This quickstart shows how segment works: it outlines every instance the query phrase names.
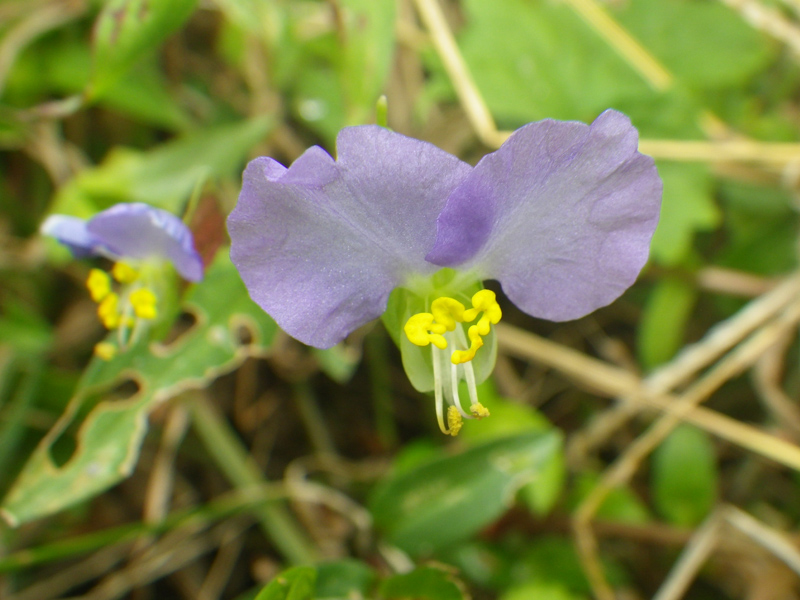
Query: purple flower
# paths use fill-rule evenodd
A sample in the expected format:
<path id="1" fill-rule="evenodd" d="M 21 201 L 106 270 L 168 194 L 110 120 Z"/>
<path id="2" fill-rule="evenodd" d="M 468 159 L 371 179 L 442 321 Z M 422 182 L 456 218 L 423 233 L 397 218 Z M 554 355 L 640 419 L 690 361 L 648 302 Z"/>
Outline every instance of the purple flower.
<path id="1" fill-rule="evenodd" d="M 648 258 L 649 243 L 658 219 L 662 186 L 652 159 L 637 152 L 638 134 L 624 114 L 608 109 L 590 126 L 576 122 L 542 121 L 519 128 L 498 150 L 485 156 L 474 168 L 432 145 L 371 125 L 342 129 L 337 139 L 337 161 L 317 146 L 309 149 L 287 169 L 270 158 L 255 158 L 246 169 L 238 204 L 227 220 L 232 241 L 231 256 L 254 300 L 289 334 L 310 345 L 324 348 L 334 345 L 359 326 L 383 314 L 393 288 L 424 289 L 424 281 L 441 267 L 452 267 L 472 280 L 497 279 L 510 300 L 530 315 L 553 320 L 576 319 L 616 299 L 635 279 Z"/>
<path id="2" fill-rule="evenodd" d="M 41 227 L 41 232 L 54 238 L 69 247 L 77 258 L 97 254 L 114 260 L 131 259 L 135 261 L 162 260 L 172 263 L 183 278 L 192 281 L 200 281 L 203 276 L 202 260 L 195 249 L 191 232 L 181 220 L 169 212 L 141 203 L 121 203 L 101 212 L 88 220 L 64 215 L 53 215 L 47 218 Z"/>
<path id="3" fill-rule="evenodd" d="M 391 328 L 402 327 L 405 337 L 397 335 L 407 375 L 419 391 L 434 390 L 438 422 L 442 432 L 456 436 L 464 418 L 483 418 L 490 413 L 477 399 L 476 384 L 492 371 L 496 348 L 491 328 L 503 315 L 493 292 L 480 289 L 482 280 L 496 279 L 514 304 L 533 316 L 555 320 L 576 319 L 616 299 L 636 278 L 647 259 L 649 244 L 658 219 L 662 186 L 652 159 L 637 152 L 638 134 L 625 115 L 609 109 L 591 125 L 547 120 L 521 127 L 496 151 L 484 157 L 474 168 L 432 145 L 372 125 L 342 129 L 337 139 L 337 161 L 317 146 L 309 149 L 287 169 L 270 158 L 256 158 L 246 168 L 238 204 L 228 219 L 232 258 L 253 299 L 289 334 L 312 346 L 327 348 L 342 340 L 357 327 L 384 314 L 393 290 L 392 307 L 384 319 Z M 466 381 L 470 397 L 469 413 L 462 407 L 458 392 L 458 382 Z M 449 404 L 445 420 L 444 399 Z"/>

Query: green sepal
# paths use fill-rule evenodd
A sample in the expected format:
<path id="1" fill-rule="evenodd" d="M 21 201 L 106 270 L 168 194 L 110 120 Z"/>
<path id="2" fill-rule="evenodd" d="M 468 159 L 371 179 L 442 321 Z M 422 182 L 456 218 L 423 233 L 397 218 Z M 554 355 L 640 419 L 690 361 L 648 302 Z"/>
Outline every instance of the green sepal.
<path id="1" fill-rule="evenodd" d="M 431 392 L 434 388 L 432 353 L 432 346 L 421 347 L 411 343 L 403 332 L 403 327 L 410 317 L 421 312 L 429 312 L 432 301 L 443 296 L 451 297 L 463 303 L 467 309 L 472 307 L 471 299 L 474 294 L 484 288 L 479 281 L 471 281 L 466 284 L 450 269 L 442 269 L 431 277 L 427 286 L 417 286 L 426 290 L 422 293 L 404 288 L 397 288 L 390 294 L 387 309 L 381 319 L 395 343 L 400 349 L 404 368 L 408 377 L 414 388 L 421 392 Z M 497 353 L 497 342 L 494 328 L 489 335 L 484 336 L 484 346 L 480 348 L 472 362 L 477 384 L 486 380 L 493 371 Z M 451 353 L 454 349 L 447 348 L 445 352 Z"/>

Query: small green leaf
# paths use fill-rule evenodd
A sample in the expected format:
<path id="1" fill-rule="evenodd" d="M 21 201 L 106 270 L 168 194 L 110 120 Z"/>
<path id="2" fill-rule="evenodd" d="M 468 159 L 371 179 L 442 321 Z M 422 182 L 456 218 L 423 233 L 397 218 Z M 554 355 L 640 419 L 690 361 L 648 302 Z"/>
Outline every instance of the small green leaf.
<path id="1" fill-rule="evenodd" d="M 354 559 L 346 559 L 317 565 L 317 579 L 315 596 L 316 600 L 337 600 L 349 598 L 371 598 L 371 590 L 376 581 L 377 576 L 374 570 L 364 563 Z"/>
<path id="2" fill-rule="evenodd" d="M 252 147 L 266 135 L 273 125 L 271 117 L 261 117 L 250 120 L 208 128 L 169 142 L 146 152 L 116 147 L 99 166 L 84 171 L 61 188 L 56 195 L 52 212 L 85 217 L 93 216 L 97 212 L 119 202 L 144 202 L 177 213 L 196 186 L 208 179 L 230 176 L 239 169 Z"/>
<path id="3" fill-rule="evenodd" d="M 635 524 L 648 523 L 652 518 L 645 504 L 629 487 L 623 486 L 611 489 L 595 515 L 600 520 L 612 521 Z M 576 507 L 589 495 L 600 480 L 599 475 L 592 473 L 584 473 L 577 480 L 574 486 L 573 493 L 570 504 Z"/>
<path id="4" fill-rule="evenodd" d="M 531 433 L 499 439 L 471 448 L 456 456 L 447 456 L 405 471 L 389 479 L 375 491 L 370 505 L 376 526 L 383 530 L 393 543 L 413 554 L 426 553 L 467 538 L 497 518 L 511 505 L 518 490 L 541 476 L 544 468 L 561 449 L 561 437 L 557 431 Z"/>
<path id="5" fill-rule="evenodd" d="M 685 329 L 697 297 L 697 292 L 694 286 L 687 282 L 676 278 L 667 278 L 657 284 L 647 301 L 638 331 L 638 348 L 640 360 L 646 369 L 650 369 L 669 360 L 683 345 Z"/>
<path id="6" fill-rule="evenodd" d="M 651 244 L 651 253 L 653 260 L 661 264 L 671 266 L 677 265 L 685 261 L 691 252 L 695 232 L 713 229 L 720 223 L 721 215 L 712 197 L 711 178 L 706 167 L 698 165 L 658 162 L 658 171 L 664 183 L 664 188 L 660 220 Z"/>
<path id="7" fill-rule="evenodd" d="M 661 515 L 675 525 L 691 527 L 701 522 L 713 508 L 717 494 L 717 473 L 714 447 L 708 435 L 703 431 L 688 425 L 681 425 L 654 451 L 652 462 L 652 480 L 654 504 Z"/>
<path id="8" fill-rule="evenodd" d="M 345 30 L 342 34 L 343 39 L 338 68 L 346 110 L 346 125 L 359 125 L 370 121 L 375 103 L 383 88 L 394 55 L 395 2 L 368 0 L 341 0 L 340 4 Z"/>
<path id="9" fill-rule="evenodd" d="M 408 573 L 387 578 L 380 587 L 381 596 L 387 600 L 407 600 L 411 599 L 418 600 L 464 600 L 469 597 L 465 592 L 464 586 L 455 577 L 452 573 L 441 568 L 432 567 L 420 567 Z"/>
<path id="10" fill-rule="evenodd" d="M 302 566 L 289 569 L 281 573 L 274 579 L 256 596 L 255 600 L 314 600 L 315 583 L 317 576 L 316 568 Z"/>
<path id="11" fill-rule="evenodd" d="M 197 0 L 108 0 L 96 21 L 93 39 L 94 60 L 92 78 L 88 92 L 89 99 L 95 99 L 101 96 L 117 83 L 133 64 L 145 54 L 159 45 L 170 35 L 181 27 L 194 11 Z"/>
<path id="12" fill-rule="evenodd" d="M 500 600 L 529 600 L 533 599 L 560 600 L 582 600 L 584 596 L 575 594 L 568 589 L 562 584 L 553 582 L 537 581 L 532 581 L 512 587 L 500 596 Z"/>

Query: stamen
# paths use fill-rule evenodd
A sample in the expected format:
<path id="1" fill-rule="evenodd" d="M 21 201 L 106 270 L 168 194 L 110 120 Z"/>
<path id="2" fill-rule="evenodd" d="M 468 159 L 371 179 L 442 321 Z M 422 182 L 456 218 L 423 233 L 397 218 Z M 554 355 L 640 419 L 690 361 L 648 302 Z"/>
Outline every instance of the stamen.
<path id="1" fill-rule="evenodd" d="M 461 406 L 458 387 L 460 379 L 459 379 L 457 370 L 458 366 L 455 364 L 451 363 L 451 398 L 452 406 L 455 407 L 463 418 L 472 418 L 469 414 L 464 411 L 462 406 Z"/>
<path id="2" fill-rule="evenodd" d="M 96 344 L 94 348 L 94 354 L 104 361 L 109 361 L 113 359 L 116 355 L 117 351 L 117 347 L 109 342 L 101 342 Z"/>
<path id="3" fill-rule="evenodd" d="M 96 302 L 100 302 L 110 294 L 111 290 L 111 283 L 108 274 L 99 269 L 93 268 L 90 272 L 86 282 L 86 285 L 90 293 L 92 300 Z"/>
<path id="4" fill-rule="evenodd" d="M 453 331 L 456 327 L 456 322 L 464 322 L 464 316 L 465 308 L 463 304 L 453 298 L 445 297 L 440 297 L 433 301 L 431 307 L 431 312 L 436 322 L 444 326 L 447 331 Z"/>
<path id="5" fill-rule="evenodd" d="M 460 350 L 452 353 L 451 360 L 454 365 L 469 362 L 474 358 L 477 351 L 484 343 L 477 325 L 474 325 L 469 328 L 468 333 L 471 343 L 470 348 L 466 350 Z"/>
<path id="6" fill-rule="evenodd" d="M 461 429 L 463 424 L 461 415 L 458 410 L 453 406 L 448 407 L 448 426 L 449 430 L 445 433 L 455 437 Z"/>
<path id="7" fill-rule="evenodd" d="M 112 292 L 107 294 L 103 300 L 99 304 L 97 312 L 99 318 L 105 327 L 110 330 L 114 329 L 120 325 L 120 315 L 118 311 L 119 299 L 118 295 Z"/>
<path id="8" fill-rule="evenodd" d="M 475 374 L 471 362 L 477 352 L 484 344 L 483 337 L 491 332 L 491 325 L 500 321 L 502 314 L 494 293 L 489 290 L 481 290 L 472 296 L 473 307 L 467 311 L 461 302 L 449 297 L 440 297 L 431 302 L 431 313 L 419 313 L 410 317 L 404 326 L 404 331 L 411 343 L 423 347 L 433 344 L 432 353 L 435 405 L 438 424 L 444 434 L 456 436 L 463 425 L 463 419 L 483 418 L 489 416 L 489 411 L 478 401 Z M 470 411 L 466 412 L 460 402 L 458 386 L 461 379 L 466 381 L 470 399 Z M 444 362 L 445 358 L 442 353 L 448 346 L 459 347 L 451 353 L 449 370 Z M 480 319 L 465 332 L 459 324 L 473 321 L 480 315 Z M 445 398 L 448 405 L 446 426 L 444 415 Z M 467 335 L 470 339 L 467 349 Z"/>
<path id="9" fill-rule="evenodd" d="M 409 318 L 404 327 L 404 331 L 409 340 L 415 345 L 423 347 L 432 343 L 439 349 L 446 349 L 447 343 L 443 335 L 446 330 L 445 326 L 435 322 L 433 313 L 418 313 Z"/>
<path id="10" fill-rule="evenodd" d="M 436 347 L 432 347 L 432 354 L 434 381 L 434 385 L 435 407 L 438 424 L 443 434 L 449 434 L 448 430 L 445 426 L 443 416 L 443 389 L 442 387 L 440 361 L 441 361 L 440 350 Z"/>
<path id="11" fill-rule="evenodd" d="M 157 308 L 156 310 L 157 299 L 154 293 L 150 290 L 146 288 L 142 288 L 131 293 L 129 299 L 132 306 L 137 317 L 144 319 L 154 319 L 157 315 Z"/>
<path id="12" fill-rule="evenodd" d="M 127 263 L 123 262 L 118 262 L 114 264 L 111 273 L 115 280 L 120 283 L 126 284 L 135 281 L 139 275 L 138 271 Z"/>

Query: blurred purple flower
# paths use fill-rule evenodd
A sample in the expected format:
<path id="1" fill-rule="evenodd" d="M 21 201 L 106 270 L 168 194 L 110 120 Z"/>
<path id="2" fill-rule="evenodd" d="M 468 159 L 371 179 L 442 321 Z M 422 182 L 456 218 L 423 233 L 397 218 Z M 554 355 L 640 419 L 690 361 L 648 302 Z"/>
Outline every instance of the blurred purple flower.
<path id="1" fill-rule="evenodd" d="M 424 290 L 430 275 L 442 267 L 453 267 L 466 282 L 497 279 L 512 302 L 530 315 L 553 320 L 576 319 L 616 299 L 632 283 L 647 260 L 650 240 L 658 220 L 662 185 L 652 159 L 637 152 L 638 134 L 624 114 L 608 109 L 591 124 L 546 120 L 521 127 L 497 151 L 487 155 L 474 167 L 429 144 L 371 125 L 345 128 L 337 137 L 337 161 L 319 147 L 311 147 L 288 168 L 267 157 L 256 158 L 247 167 L 238 204 L 228 219 L 232 258 L 254 300 L 289 334 L 310 345 L 323 348 L 334 345 L 359 326 L 383 314 L 390 292 L 396 287 Z"/>
<path id="2" fill-rule="evenodd" d="M 190 281 L 200 281 L 203 276 L 203 266 L 201 258 L 195 249 L 191 232 L 181 220 L 171 213 L 142 203 L 120 203 L 87 220 L 65 215 L 53 215 L 47 218 L 41 227 L 41 232 L 54 238 L 69 247 L 76 256 L 101 255 L 116 261 L 121 259 L 146 260 L 153 259 L 170 261 L 183 278 Z"/>

